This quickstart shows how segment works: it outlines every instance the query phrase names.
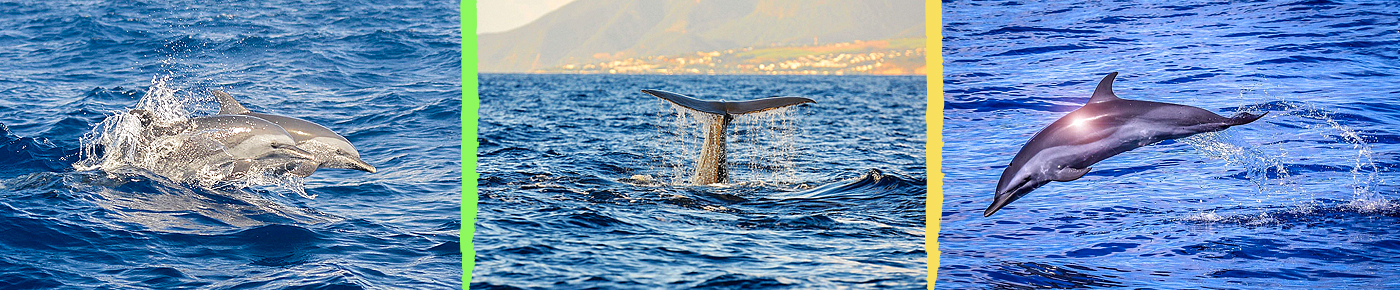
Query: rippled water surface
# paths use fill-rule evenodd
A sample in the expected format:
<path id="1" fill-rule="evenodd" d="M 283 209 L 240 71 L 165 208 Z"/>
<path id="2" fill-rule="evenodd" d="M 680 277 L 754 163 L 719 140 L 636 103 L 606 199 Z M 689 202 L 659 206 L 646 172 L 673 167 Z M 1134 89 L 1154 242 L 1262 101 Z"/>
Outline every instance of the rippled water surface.
<path id="1" fill-rule="evenodd" d="M 1176 289 L 1202 287 L 1268 289 L 1315 285 L 1344 288 L 1396 288 L 1400 269 L 1400 208 L 1396 204 L 1400 135 L 1400 6 L 1387 1 L 1280 1 L 1140 4 L 1112 3 L 1078 4 L 1073 1 L 953 1 L 944 3 L 946 91 L 943 208 L 939 240 L 942 253 L 936 286 L 940 288 L 1055 288 L 1118 286 Z M 1119 97 L 1197 106 L 1226 116 L 1238 111 L 1270 111 L 1262 120 L 1223 131 L 1143 147 L 1100 162 L 1081 180 L 1047 184 L 988 218 L 981 213 L 992 201 L 998 178 L 1018 149 L 1041 128 L 1085 103 L 1099 79 L 1113 71 L 1121 72 L 1115 85 Z"/>
<path id="2" fill-rule="evenodd" d="M 922 248 L 925 192 L 924 129 L 925 77 L 514 75 L 481 75 L 479 214 L 474 241 L 477 253 L 473 289 L 541 288 L 580 289 L 596 287 L 649 289 L 698 287 L 744 289 L 767 287 L 800 289 L 852 287 L 920 288 L 925 286 L 926 256 Z M 731 183 L 720 186 L 696 186 L 685 183 L 702 134 L 694 120 L 678 120 L 675 109 L 661 99 L 642 93 L 640 89 L 660 89 L 707 99 L 743 100 L 774 95 L 813 98 L 816 102 L 756 117 L 738 117 L 731 126 L 728 151 Z"/>
<path id="3" fill-rule="evenodd" d="M 459 214 L 460 171 L 459 156 L 460 69 L 457 3 L 306 1 L 219 2 L 195 1 L 139 2 L 111 1 L 60 3 L 31 1 L 0 4 L 0 116 L 0 238 L 0 289 L 215 288 L 220 289 L 357 288 L 455 289 L 460 287 Z M 344 135 L 379 173 L 324 168 L 308 178 L 291 182 L 212 186 L 172 180 L 139 167 L 123 166 L 81 170 L 73 165 L 84 157 L 84 138 L 103 120 L 136 106 L 139 100 L 173 100 L 192 109 L 192 117 L 216 112 L 210 89 L 227 90 L 251 110 L 308 119 Z"/>

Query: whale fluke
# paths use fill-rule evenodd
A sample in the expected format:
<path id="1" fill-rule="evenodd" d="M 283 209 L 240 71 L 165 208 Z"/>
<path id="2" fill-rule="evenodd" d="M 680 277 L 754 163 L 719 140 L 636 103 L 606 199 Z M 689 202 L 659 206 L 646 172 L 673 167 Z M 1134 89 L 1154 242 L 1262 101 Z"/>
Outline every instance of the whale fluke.
<path id="1" fill-rule="evenodd" d="M 684 95 L 658 90 L 643 89 L 642 92 L 658 97 L 680 106 L 696 111 L 707 113 L 713 119 L 708 122 L 704 143 L 699 156 L 696 161 L 696 170 L 691 183 L 698 185 L 703 185 L 715 183 L 723 183 L 728 181 L 725 150 L 726 132 L 727 127 L 734 115 L 756 113 L 804 103 L 815 103 L 812 99 L 797 97 L 776 97 L 736 102 L 699 100 Z"/>
<path id="2" fill-rule="evenodd" d="M 814 103 L 812 99 L 797 97 L 773 97 L 761 99 L 737 102 L 715 101 L 705 101 L 674 93 L 656 90 L 641 90 L 644 92 L 690 109 L 707 113 L 723 115 L 727 114 L 732 115 L 740 114 L 755 113 L 805 103 Z"/>
<path id="3" fill-rule="evenodd" d="M 1229 127 L 1252 123 L 1268 113 L 1257 114 L 1242 112 L 1227 118 L 1201 108 L 1167 103 L 1121 99 L 1114 94 L 1112 86 L 1117 73 L 1113 72 L 1103 78 L 1085 105 L 1055 121 L 1037 133 L 1021 148 L 1001 175 L 992 203 L 984 212 L 984 216 L 989 216 L 1035 189 L 1053 181 L 1067 182 L 1079 179 L 1087 173 L 1093 164 L 1126 151 L 1165 140 L 1181 138 L 1201 133 L 1225 130 Z"/>

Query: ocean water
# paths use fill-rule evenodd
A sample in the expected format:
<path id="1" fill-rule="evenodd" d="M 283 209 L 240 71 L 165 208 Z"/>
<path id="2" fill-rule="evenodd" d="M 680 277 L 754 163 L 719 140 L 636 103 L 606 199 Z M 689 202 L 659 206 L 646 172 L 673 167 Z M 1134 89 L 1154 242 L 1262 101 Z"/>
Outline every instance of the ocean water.
<path id="1" fill-rule="evenodd" d="M 58 3 L 29 1 L 0 3 L 0 111 L 0 236 L 0 289 L 206 288 L 211 289 L 349 289 L 366 288 L 453 289 L 461 286 L 459 123 L 461 101 L 457 3 L 397 1 L 262 1 L 258 3 L 191 1 L 138 2 L 84 1 Z M 171 178 L 142 164 L 118 163 L 96 166 L 92 162 L 120 147 L 97 141 L 126 133 L 103 127 L 140 103 L 180 119 L 213 114 L 218 109 L 209 90 L 226 90 L 253 111 L 303 118 L 332 129 L 350 140 L 378 173 L 324 168 L 309 177 L 205 183 Z"/>
<path id="2" fill-rule="evenodd" d="M 924 136 L 925 77 L 781 76 L 520 75 L 486 74 L 480 76 L 479 201 L 474 245 L 477 252 L 471 287 L 475 289 L 555 288 L 559 289 L 774 288 L 920 288 L 926 285 L 926 255 L 923 249 L 925 184 Z M 817 101 L 755 117 L 737 117 L 729 129 L 728 158 L 731 182 L 721 186 L 694 186 L 687 182 L 701 138 L 700 124 L 659 98 L 642 93 L 640 89 L 659 89 L 706 99 L 742 100 L 773 96 L 801 96 Z"/>
<path id="3" fill-rule="evenodd" d="M 945 105 L 944 198 L 939 245 L 942 253 L 936 286 L 943 289 L 1124 287 L 1166 289 L 1395 288 L 1400 286 L 1400 207 L 1396 168 L 1400 158 L 1400 18 L 1400 5 L 1387 1 L 1297 1 L 1117 3 L 1080 4 L 1076 1 L 949 1 L 944 3 Z M 991 203 L 999 176 L 1022 145 L 1044 126 L 1084 104 L 1103 75 L 1121 72 L 1114 86 L 1119 97 L 1197 106 L 1226 116 L 1242 111 L 1271 112 L 1258 121 L 1219 132 L 1145 146 L 1097 163 L 1084 178 L 1071 182 L 1053 182 L 1034 191 L 988 218 L 980 214 Z"/>

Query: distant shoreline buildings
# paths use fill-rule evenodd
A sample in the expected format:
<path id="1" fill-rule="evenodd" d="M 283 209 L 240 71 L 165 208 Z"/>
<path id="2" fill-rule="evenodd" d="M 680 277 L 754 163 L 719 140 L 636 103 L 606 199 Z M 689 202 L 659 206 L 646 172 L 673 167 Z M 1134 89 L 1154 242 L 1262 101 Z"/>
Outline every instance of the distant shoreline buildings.
<path id="1" fill-rule="evenodd" d="M 678 55 L 625 58 L 591 63 L 568 64 L 552 68 L 530 71 L 534 73 L 615 74 L 686 74 L 693 75 L 718 74 L 792 75 L 924 75 L 926 63 L 924 38 L 871 41 L 858 41 L 798 47 L 780 46 L 761 48 L 750 47 L 718 51 L 698 52 Z"/>

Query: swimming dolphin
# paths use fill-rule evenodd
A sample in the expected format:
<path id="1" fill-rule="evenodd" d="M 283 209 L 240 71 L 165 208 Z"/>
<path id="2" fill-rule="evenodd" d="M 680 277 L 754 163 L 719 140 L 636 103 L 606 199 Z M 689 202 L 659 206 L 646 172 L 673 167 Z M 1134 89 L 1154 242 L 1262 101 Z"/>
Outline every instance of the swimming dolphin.
<path id="1" fill-rule="evenodd" d="M 775 97 L 738 102 L 712 101 L 699 100 L 675 93 L 656 90 L 644 90 L 642 92 L 652 95 L 686 108 L 707 114 L 711 119 L 705 121 L 708 126 L 700 154 L 696 161 L 696 171 L 692 178 L 692 183 L 698 185 L 727 182 L 728 178 L 726 166 L 725 132 L 734 115 L 754 113 L 805 103 L 814 103 L 812 99 L 796 97 Z"/>
<path id="2" fill-rule="evenodd" d="M 1035 189 L 1052 181 L 1064 182 L 1077 180 L 1089 171 L 1092 164 L 1123 152 L 1162 141 L 1186 137 L 1200 133 L 1217 131 L 1255 121 L 1267 113 L 1257 115 L 1241 112 L 1228 119 L 1201 108 L 1166 103 L 1121 99 L 1112 92 L 1112 83 L 1118 73 L 1114 71 L 1101 80 L 1087 104 L 1057 120 L 1032 137 L 1020 150 L 1000 177 L 993 203 L 984 211 L 984 216 L 989 216 Z"/>
<path id="3" fill-rule="evenodd" d="M 221 90 L 212 90 L 220 105 L 220 114 L 231 114 L 252 116 L 264 119 L 283 127 L 292 137 L 296 142 L 297 146 L 313 153 L 321 168 L 331 168 L 352 169 L 375 173 L 377 169 L 361 159 L 360 155 L 353 145 L 344 137 L 321 125 L 297 118 L 270 114 L 254 113 L 245 108 L 231 96 Z"/>
<path id="4" fill-rule="evenodd" d="M 137 117 L 145 128 L 144 139 L 150 141 L 140 148 L 148 155 L 153 154 L 162 158 L 151 165 L 162 169 L 156 171 L 169 173 L 177 178 L 189 177 L 189 173 L 207 166 L 228 167 L 230 175 L 226 175 L 224 179 L 233 179 L 254 167 L 265 167 L 303 177 L 311 175 L 316 169 L 313 153 L 297 147 L 291 135 L 279 126 L 257 117 L 240 115 L 216 115 L 192 118 L 183 122 L 167 125 L 157 124 L 155 115 L 149 110 L 135 109 L 128 112 Z"/>

